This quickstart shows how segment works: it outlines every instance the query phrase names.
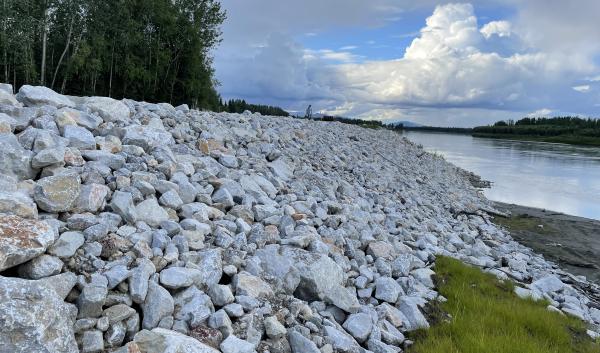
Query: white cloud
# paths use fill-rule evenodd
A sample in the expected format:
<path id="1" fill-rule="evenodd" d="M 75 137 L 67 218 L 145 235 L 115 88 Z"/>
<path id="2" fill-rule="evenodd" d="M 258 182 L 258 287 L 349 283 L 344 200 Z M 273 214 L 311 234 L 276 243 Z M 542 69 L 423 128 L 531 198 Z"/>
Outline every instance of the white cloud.
<path id="1" fill-rule="evenodd" d="M 340 48 L 340 50 L 345 51 L 349 50 L 353 50 L 358 49 L 358 46 L 350 45 L 348 46 L 344 46 Z"/>
<path id="2" fill-rule="evenodd" d="M 507 21 L 493 21 L 486 24 L 482 27 L 480 31 L 486 39 L 488 39 L 495 35 L 499 37 L 510 37 L 512 34 L 512 24 Z"/>
<path id="3" fill-rule="evenodd" d="M 549 114 L 586 107 L 589 111 L 597 110 L 597 96 L 579 94 L 583 88 L 580 82 L 586 78 L 597 78 L 599 72 L 592 59 L 593 55 L 586 52 L 550 49 L 546 42 L 533 38 L 521 12 L 513 22 L 505 20 L 479 24 L 473 6 L 469 4 L 447 4 L 436 7 L 402 57 L 392 60 L 367 61 L 351 52 L 355 46 L 346 46 L 336 50 L 311 50 L 296 44 L 293 34 L 278 30 L 280 25 L 258 25 L 263 37 L 251 34 L 243 45 L 233 43 L 219 51 L 215 60 L 218 79 L 223 83 L 222 92 L 227 97 L 243 97 L 302 111 L 307 104 L 331 114 L 383 119 L 410 119 L 424 123 L 460 126 L 489 122 L 493 119 L 514 118 L 544 106 Z M 389 5 L 401 12 L 400 2 L 376 0 L 380 7 L 364 5 L 369 2 L 355 2 L 360 9 L 346 14 L 348 18 L 331 18 L 332 25 L 342 25 L 355 22 L 367 26 L 374 26 L 389 17 L 377 9 Z M 331 16 L 329 3 L 326 10 L 316 13 L 317 19 L 308 19 L 304 26 L 294 22 L 302 35 L 308 32 L 319 33 L 324 17 Z M 273 5 L 283 11 L 281 18 L 273 21 L 289 21 L 289 9 Z M 316 11 L 316 2 L 306 1 L 306 7 Z M 534 5 L 524 5 L 524 14 Z M 376 44 L 376 38 L 366 44 Z M 300 22 L 306 19 L 298 14 Z M 255 23 L 249 19 L 243 19 L 248 23 Z M 497 0 L 513 2 L 518 0 Z"/>
<path id="4" fill-rule="evenodd" d="M 544 108 L 537 110 L 526 115 L 528 117 L 547 117 L 553 114 L 553 110 L 547 108 Z"/>
<path id="5" fill-rule="evenodd" d="M 578 86 L 574 86 L 572 87 L 573 89 L 574 90 L 581 93 L 586 93 L 590 91 L 590 85 L 580 85 Z"/>

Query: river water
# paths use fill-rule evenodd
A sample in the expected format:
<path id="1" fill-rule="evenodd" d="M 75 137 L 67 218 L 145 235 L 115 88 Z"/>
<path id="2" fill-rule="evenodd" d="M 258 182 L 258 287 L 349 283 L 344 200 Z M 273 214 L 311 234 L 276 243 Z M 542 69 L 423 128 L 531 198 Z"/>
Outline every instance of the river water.
<path id="1" fill-rule="evenodd" d="M 422 145 L 428 151 L 443 155 L 447 161 L 472 172 L 493 183 L 491 189 L 484 190 L 485 196 L 492 200 L 557 211 L 568 214 L 600 220 L 600 147 L 584 147 L 552 143 L 517 141 L 473 137 L 468 135 L 406 131 L 402 134 L 412 141 Z"/>

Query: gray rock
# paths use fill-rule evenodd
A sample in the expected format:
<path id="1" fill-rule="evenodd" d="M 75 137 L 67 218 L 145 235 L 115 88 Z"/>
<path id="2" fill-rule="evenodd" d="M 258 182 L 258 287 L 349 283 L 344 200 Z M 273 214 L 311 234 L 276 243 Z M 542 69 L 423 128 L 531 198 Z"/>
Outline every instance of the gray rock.
<path id="1" fill-rule="evenodd" d="M 77 300 L 78 313 L 77 318 L 101 317 L 103 311 L 103 307 L 108 293 L 106 286 L 95 283 L 92 283 L 85 285 Z"/>
<path id="2" fill-rule="evenodd" d="M 557 277 L 553 275 L 548 275 L 544 277 L 539 279 L 538 279 L 531 283 L 531 287 L 537 289 L 543 293 L 549 293 L 556 292 L 564 288 L 564 283 Z"/>
<path id="3" fill-rule="evenodd" d="M 344 274 L 340 266 L 326 256 L 321 256 L 315 261 L 310 261 L 305 264 L 299 263 L 298 269 L 300 273 L 300 282 L 296 290 L 296 295 L 301 299 L 310 301 L 317 300 L 324 300 L 326 294 L 331 292 L 343 284 Z"/>
<path id="4" fill-rule="evenodd" d="M 393 279 L 389 277 L 379 277 L 375 282 L 376 289 L 375 292 L 375 298 L 391 303 L 395 303 L 398 299 L 399 296 L 404 294 L 401 286 Z"/>
<path id="5" fill-rule="evenodd" d="M 216 284 L 209 287 L 208 293 L 214 305 L 221 307 L 234 302 L 235 299 L 231 290 L 228 285 L 220 285 Z"/>
<path id="6" fill-rule="evenodd" d="M 106 97 L 87 97 L 84 102 L 84 106 L 91 112 L 98 114 L 105 122 L 125 122 L 129 120 L 130 113 L 130 109 L 121 101 Z"/>
<path id="7" fill-rule="evenodd" d="M 168 207 L 172 209 L 177 210 L 183 205 L 183 202 L 176 191 L 172 190 L 171 190 L 161 195 L 159 199 L 160 204 L 166 207 Z"/>
<path id="8" fill-rule="evenodd" d="M 80 177 L 76 174 L 70 173 L 42 178 L 38 181 L 34 189 L 34 198 L 39 208 L 49 212 L 55 213 L 68 211 L 72 208 L 80 193 L 81 188 L 80 181 Z"/>
<path id="9" fill-rule="evenodd" d="M 197 286 L 204 286 L 208 287 L 215 284 L 219 283 L 223 272 L 222 269 L 222 257 L 220 249 L 206 249 L 208 250 L 203 250 L 198 253 L 199 258 L 196 263 L 200 272 L 195 278 L 195 282 Z"/>
<path id="10" fill-rule="evenodd" d="M 105 336 L 106 345 L 109 347 L 116 347 L 120 346 L 123 342 L 126 336 L 126 325 L 122 322 L 117 322 L 112 324 L 106 332 L 104 336 Z"/>
<path id="11" fill-rule="evenodd" d="M 71 125 L 65 125 L 63 133 L 63 137 L 69 140 L 69 146 L 84 150 L 96 150 L 96 142 L 94 137 L 92 133 L 85 128 L 77 126 Z"/>
<path id="12" fill-rule="evenodd" d="M 82 341 L 82 353 L 99 353 L 104 351 L 104 343 L 102 331 L 96 330 L 91 330 L 89 331 L 85 331 L 82 336 L 81 343 Z"/>
<path id="13" fill-rule="evenodd" d="M 64 96 L 57 93 L 49 88 L 41 86 L 22 85 L 16 96 L 17 100 L 28 106 L 36 106 L 49 105 L 57 108 L 68 107 L 74 107 L 75 105 L 71 100 Z"/>
<path id="14" fill-rule="evenodd" d="M 136 310 L 124 304 L 118 304 L 108 308 L 103 311 L 102 316 L 108 318 L 110 324 L 112 324 L 126 320 L 136 314 Z"/>
<path id="15" fill-rule="evenodd" d="M 148 291 L 144 302 L 142 306 L 143 315 L 142 326 L 145 329 L 151 329 L 157 327 L 162 318 L 172 315 L 174 310 L 174 300 L 166 289 L 152 281 L 150 281 L 148 285 Z"/>
<path id="16" fill-rule="evenodd" d="M 18 270 L 19 276 L 26 278 L 33 279 L 40 279 L 46 277 L 53 276 L 59 274 L 63 267 L 63 262 L 55 256 L 44 254 L 38 257 L 37 257 L 26 263 L 19 266 Z"/>
<path id="17" fill-rule="evenodd" d="M 219 157 L 219 162 L 226 167 L 231 168 L 237 168 L 238 166 L 238 161 L 236 157 L 234 156 L 224 154 Z"/>
<path id="18" fill-rule="evenodd" d="M 114 154 L 110 152 L 102 150 L 85 150 L 81 151 L 82 157 L 86 160 L 91 161 L 95 161 L 114 170 L 116 170 L 124 166 L 125 162 L 125 158 L 119 154 Z"/>
<path id="19" fill-rule="evenodd" d="M 313 342 L 296 331 L 290 330 L 288 335 L 288 339 L 292 353 L 322 353 L 317 347 L 314 342 Z"/>
<path id="20" fill-rule="evenodd" d="M 356 290 L 339 286 L 333 288 L 329 290 L 323 294 L 323 299 L 327 302 L 332 304 L 348 313 L 356 313 L 360 308 L 360 304 L 356 295 Z"/>
<path id="21" fill-rule="evenodd" d="M 137 215 L 137 220 L 142 221 L 153 227 L 159 227 L 161 222 L 169 221 L 169 216 L 167 212 L 161 207 L 155 199 L 147 199 L 136 206 L 135 211 Z"/>
<path id="22" fill-rule="evenodd" d="M 369 336 L 373 328 L 373 324 L 371 318 L 368 314 L 362 313 L 358 313 L 348 316 L 342 327 L 355 338 L 359 342 L 365 342 Z"/>
<path id="23" fill-rule="evenodd" d="M 235 203 L 232 196 L 227 189 L 223 188 L 219 188 L 212 196 L 212 200 L 214 203 L 221 204 L 226 207 L 231 207 L 235 205 Z"/>
<path id="24" fill-rule="evenodd" d="M 332 345 L 335 350 L 342 352 L 357 352 L 360 347 L 356 341 L 351 337 L 345 333 L 333 327 L 329 326 L 324 326 L 323 328 L 326 337 L 330 340 Z"/>
<path id="25" fill-rule="evenodd" d="M 43 221 L 31 220 L 12 215 L 4 215 L 0 214 L 0 271 L 21 264 L 38 256 L 44 253 L 48 247 L 54 242 L 56 235 L 54 229 L 47 223 Z"/>
<path id="26" fill-rule="evenodd" d="M 223 353 L 256 353 L 255 348 L 254 350 L 254 345 L 244 340 L 242 340 L 233 335 L 230 335 L 220 344 L 220 348 Z"/>
<path id="27" fill-rule="evenodd" d="M 33 156 L 33 152 L 24 148 L 13 134 L 5 133 L 0 135 L 0 156 L 0 174 L 11 176 L 13 176 L 19 180 L 32 179 L 36 176 L 36 170 L 31 165 Z"/>
<path id="28" fill-rule="evenodd" d="M 38 214 L 37 206 L 33 200 L 27 194 L 20 192 L 4 192 L 0 191 L 0 213 L 9 215 L 13 215 L 25 218 L 37 218 Z"/>
<path id="29" fill-rule="evenodd" d="M 12 85 L 10 91 L 6 90 L 0 90 L 0 104 L 4 105 L 8 105 L 19 106 L 20 104 L 13 94 L 12 93 Z"/>
<path id="30" fill-rule="evenodd" d="M 104 207 L 107 198 L 109 194 L 110 190 L 107 186 L 99 184 L 93 183 L 91 184 L 83 185 L 80 192 L 79 196 L 75 203 L 74 208 L 81 212 L 87 212 L 96 213 Z"/>
<path id="31" fill-rule="evenodd" d="M 65 149 L 62 145 L 57 147 L 47 148 L 40 151 L 34 156 L 31 162 L 32 167 L 37 169 L 53 165 L 64 163 L 65 155 Z"/>
<path id="32" fill-rule="evenodd" d="M 138 266 L 132 270 L 129 279 L 129 290 L 132 301 L 139 304 L 144 302 L 147 295 L 148 287 L 148 282 L 150 275 L 156 272 L 155 266 L 151 261 L 147 259 L 142 259 Z"/>
<path id="33" fill-rule="evenodd" d="M 33 281 L 16 278 L 0 277 L 0 341 L 3 345 L 0 349 L 4 352 L 54 352 L 75 353 L 79 352 L 74 335 L 73 328 L 77 311 L 73 305 L 65 303 L 63 299 L 47 281 Z M 71 287 L 62 289 L 70 291 Z"/>
<path id="34" fill-rule="evenodd" d="M 160 276 L 160 283 L 165 287 L 171 289 L 176 289 L 183 288 L 191 286 L 194 282 L 194 271 L 191 269 L 180 267 L 170 267 L 161 271 Z"/>
<path id="35" fill-rule="evenodd" d="M 108 270 L 103 273 L 108 280 L 108 289 L 113 289 L 122 282 L 126 280 L 131 274 L 126 265 L 117 265 L 112 267 Z"/>
<path id="36" fill-rule="evenodd" d="M 429 328 L 429 324 L 424 316 L 419 309 L 417 304 L 415 302 L 415 298 L 407 297 L 401 297 L 398 302 L 398 308 L 406 318 L 409 321 L 404 324 L 406 330 L 411 331 L 421 328 Z"/>
<path id="37" fill-rule="evenodd" d="M 135 223 L 137 220 L 137 213 L 136 208 L 133 203 L 133 198 L 131 193 L 119 191 L 115 191 L 112 196 L 110 205 L 113 211 L 117 213 L 128 223 Z"/>
<path id="38" fill-rule="evenodd" d="M 275 316 L 272 316 L 265 318 L 264 323 L 266 333 L 268 337 L 274 339 L 278 339 L 286 335 L 287 331 L 285 327 L 281 324 Z"/>
<path id="39" fill-rule="evenodd" d="M 192 338 L 177 332 L 160 328 L 156 328 L 151 331 L 143 330 L 135 335 L 134 342 L 139 352 L 148 353 L 219 353 L 219 351 Z M 129 352 L 132 352 L 136 350 L 130 349 Z"/>
<path id="40" fill-rule="evenodd" d="M 272 297 L 274 294 L 269 284 L 264 281 L 258 277 L 252 275 L 248 273 L 242 272 L 234 276 L 233 283 L 236 291 L 236 295 L 241 295 L 264 299 Z"/>
<path id="41" fill-rule="evenodd" d="M 222 333 L 223 337 L 227 337 L 233 333 L 233 329 L 231 320 L 223 309 L 221 309 L 210 315 L 208 322 L 209 327 L 217 329 Z"/>
<path id="42" fill-rule="evenodd" d="M 199 326 L 207 320 L 214 310 L 210 298 L 204 293 L 194 286 L 188 288 L 174 295 L 175 309 L 174 318 L 180 320 L 188 322 L 191 328 L 195 328 Z"/>
<path id="43" fill-rule="evenodd" d="M 147 152 L 149 152 L 154 148 L 161 146 L 167 146 L 173 144 L 174 142 L 172 135 L 166 131 L 150 127 L 137 125 L 134 125 L 124 128 L 124 135 L 122 140 L 123 144 L 134 145 L 141 147 Z"/>
<path id="44" fill-rule="evenodd" d="M 73 231 L 71 232 L 65 232 L 60 235 L 58 239 L 53 245 L 49 247 L 48 252 L 50 254 L 61 258 L 65 258 L 72 257 L 79 248 L 84 244 L 85 240 L 84 235 L 80 232 Z"/>

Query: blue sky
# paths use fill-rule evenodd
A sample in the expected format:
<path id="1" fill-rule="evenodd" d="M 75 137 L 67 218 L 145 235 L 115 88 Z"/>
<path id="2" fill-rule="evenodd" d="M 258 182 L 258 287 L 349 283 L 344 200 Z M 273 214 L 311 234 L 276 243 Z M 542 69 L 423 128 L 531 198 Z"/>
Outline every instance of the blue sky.
<path id="1" fill-rule="evenodd" d="M 600 29 L 594 14 L 600 13 L 600 1 L 590 0 L 483 0 L 459 3 L 424 0 L 417 3 L 400 0 L 340 0 L 291 2 L 276 0 L 223 0 L 228 16 L 223 28 L 223 42 L 215 53 L 216 75 L 221 84 L 219 91 L 226 98 L 242 98 L 253 102 L 279 105 L 291 111 L 303 111 L 308 104 L 325 113 L 383 121 L 410 120 L 424 124 L 444 126 L 470 126 L 529 115 L 576 114 L 586 116 L 600 116 Z"/>

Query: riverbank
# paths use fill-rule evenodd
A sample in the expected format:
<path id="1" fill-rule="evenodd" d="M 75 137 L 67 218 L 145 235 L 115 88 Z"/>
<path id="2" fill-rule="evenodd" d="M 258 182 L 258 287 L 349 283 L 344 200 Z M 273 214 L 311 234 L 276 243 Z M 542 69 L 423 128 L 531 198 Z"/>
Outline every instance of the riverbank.
<path id="1" fill-rule="evenodd" d="M 511 214 L 509 218 L 495 217 L 493 222 L 506 228 L 514 239 L 538 253 L 543 254 L 545 258 L 554 262 L 567 271 L 576 275 L 582 275 L 592 282 L 600 283 L 600 221 L 586 218 L 568 215 L 558 212 L 523 206 L 496 202 L 495 206 L 500 210 Z"/>

